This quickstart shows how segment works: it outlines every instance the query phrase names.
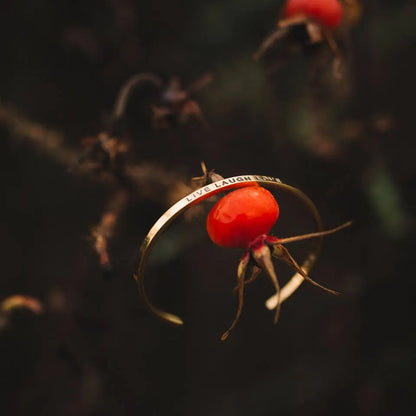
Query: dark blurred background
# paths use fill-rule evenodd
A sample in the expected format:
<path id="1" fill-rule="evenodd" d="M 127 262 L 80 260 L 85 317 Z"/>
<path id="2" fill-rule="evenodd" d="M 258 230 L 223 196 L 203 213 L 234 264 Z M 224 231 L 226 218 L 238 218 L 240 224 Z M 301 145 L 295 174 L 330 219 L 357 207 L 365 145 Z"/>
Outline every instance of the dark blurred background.
<path id="1" fill-rule="evenodd" d="M 114 195 L 115 185 L 77 174 L 25 134 L 12 128 L 7 115 L 0 118 L 1 203 L 0 208 L 0 300 L 19 292 L 40 299 L 45 309 L 41 315 L 18 309 L 0 332 L 1 415 L 249 415 L 377 415 L 412 414 L 415 410 L 415 335 L 413 313 L 415 282 L 413 274 L 415 186 L 414 106 L 416 63 L 416 5 L 414 1 L 363 0 L 360 19 L 337 33 L 344 56 L 344 78 L 334 81 L 326 51 L 276 48 L 268 58 L 258 63 L 251 58 L 263 38 L 274 29 L 282 0 L 181 1 L 110 0 L 102 1 L 2 0 L 0 7 L 0 104 L 24 118 L 63 135 L 63 144 L 78 153 L 82 139 L 102 131 L 121 85 L 134 73 L 153 72 L 167 82 L 172 75 L 180 78 L 185 87 L 209 72 L 214 80 L 195 95 L 209 126 L 193 123 L 168 129 L 153 129 L 140 92 L 130 99 L 122 133 L 130 141 L 129 164 L 141 166 L 145 162 L 185 181 L 200 174 L 201 159 L 225 177 L 243 174 L 260 174 L 280 177 L 285 182 L 300 188 L 314 200 L 328 229 L 352 218 L 354 226 L 325 239 L 322 255 L 311 277 L 343 294 L 335 298 L 307 284 L 283 305 L 279 325 L 273 325 L 273 313 L 265 309 L 264 302 L 274 291 L 265 275 L 247 289 L 243 316 L 227 343 L 218 340 L 233 318 L 237 302 L 232 293 L 240 251 L 220 249 L 210 242 L 204 230 L 204 213 L 190 221 L 177 221 L 156 247 L 152 266 L 148 271 L 152 297 L 159 306 L 183 315 L 187 325 L 180 329 L 162 323 L 145 310 L 133 281 L 140 243 L 155 220 L 168 208 L 164 195 L 135 193 L 121 214 L 109 248 L 112 264 L 111 273 L 103 273 L 89 236 Z M 286 195 L 277 195 L 282 213 L 273 233 L 284 236 L 313 231 L 313 224 L 301 206 Z M 294 256 L 301 260 L 308 243 L 290 246 Z M 284 265 L 275 266 L 283 283 L 291 274 Z"/>

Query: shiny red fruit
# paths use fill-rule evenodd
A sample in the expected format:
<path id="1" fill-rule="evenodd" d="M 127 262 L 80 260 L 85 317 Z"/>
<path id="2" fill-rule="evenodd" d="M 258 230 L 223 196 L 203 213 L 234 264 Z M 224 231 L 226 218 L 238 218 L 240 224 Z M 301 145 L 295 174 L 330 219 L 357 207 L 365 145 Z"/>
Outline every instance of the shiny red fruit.
<path id="1" fill-rule="evenodd" d="M 271 193 L 263 187 L 257 186 L 249 186 L 234 191 L 225 196 L 217 202 L 210 212 L 207 218 L 207 231 L 212 241 L 216 244 L 223 247 L 246 247 L 257 237 L 263 234 L 268 234 L 270 230 L 275 223 L 279 215 L 279 206 Z"/>
<path id="2" fill-rule="evenodd" d="M 341 3 L 337 0 L 288 0 L 285 11 L 286 18 L 290 18 L 299 15 L 303 15 L 309 18 L 311 18 L 319 22 L 326 27 L 332 29 L 338 26 L 341 20 L 343 13 L 343 9 Z"/>

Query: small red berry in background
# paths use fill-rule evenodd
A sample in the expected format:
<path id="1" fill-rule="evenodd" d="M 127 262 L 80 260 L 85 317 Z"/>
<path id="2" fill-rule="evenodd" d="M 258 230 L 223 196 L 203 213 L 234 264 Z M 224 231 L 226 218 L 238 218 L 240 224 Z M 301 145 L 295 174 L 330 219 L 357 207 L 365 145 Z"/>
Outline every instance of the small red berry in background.
<path id="1" fill-rule="evenodd" d="M 285 18 L 292 18 L 296 16 L 304 16 L 315 20 L 324 26 L 329 29 L 334 29 L 340 24 L 343 14 L 343 8 L 341 4 L 338 0 L 289 0 L 286 5 L 285 12 Z"/>
<path id="2" fill-rule="evenodd" d="M 216 244 L 222 247 L 242 247 L 247 248 L 252 241 L 259 236 L 264 234 L 268 234 L 278 218 L 279 214 L 279 206 L 271 193 L 263 187 L 257 186 L 249 186 L 234 191 L 220 199 L 212 209 L 207 218 L 207 231 L 212 241 Z"/>
<path id="3" fill-rule="evenodd" d="M 268 36 L 263 41 L 258 49 L 254 54 L 254 58 L 258 60 L 264 56 L 278 42 L 283 42 L 283 47 L 297 45 L 301 45 L 303 49 L 308 49 L 311 45 L 314 50 L 316 45 L 321 44 L 327 45 L 333 56 L 333 68 L 334 78 L 342 79 L 342 73 L 340 68 L 342 56 L 333 32 L 340 27 L 342 19 L 345 29 L 345 23 L 351 22 L 351 19 L 356 19 L 359 5 L 358 0 L 348 0 L 352 3 L 346 7 L 338 0 L 288 0 L 282 9 L 281 15 L 277 23 L 277 28 Z M 313 52 L 311 56 L 317 56 Z"/>

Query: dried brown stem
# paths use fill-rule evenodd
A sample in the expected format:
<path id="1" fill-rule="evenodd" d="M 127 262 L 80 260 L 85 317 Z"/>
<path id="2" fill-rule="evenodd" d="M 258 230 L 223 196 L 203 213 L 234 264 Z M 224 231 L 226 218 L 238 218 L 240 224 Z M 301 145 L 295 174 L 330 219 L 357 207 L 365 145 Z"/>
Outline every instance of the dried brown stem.
<path id="1" fill-rule="evenodd" d="M 29 141 L 35 146 L 37 150 L 44 153 L 52 159 L 69 168 L 69 172 L 74 173 L 87 174 L 95 180 L 114 185 L 114 178 L 110 175 L 93 175 L 91 170 L 73 169 L 80 157 L 79 153 L 70 149 L 65 146 L 63 135 L 40 124 L 29 120 L 10 107 L 0 102 L 0 123 L 10 130 L 14 138 L 21 137 Z M 169 204 L 176 201 L 186 194 L 182 191 L 184 180 L 176 174 L 166 171 L 160 166 L 148 163 L 143 163 L 139 165 L 125 165 L 123 173 L 135 187 L 136 192 L 143 196 Z"/>
<path id="2" fill-rule="evenodd" d="M 207 85 L 212 82 L 214 76 L 210 73 L 206 73 L 208 74 L 205 74 L 188 86 L 187 91 L 188 95 L 191 95 L 195 93 L 206 86 Z"/>
<path id="3" fill-rule="evenodd" d="M 286 36 L 288 32 L 288 26 L 284 26 L 286 27 L 279 27 L 264 39 L 257 51 L 253 54 L 253 59 L 257 60 L 261 59 L 268 49 L 269 49 L 279 40 Z"/>
<path id="4" fill-rule="evenodd" d="M 116 101 L 113 112 L 113 121 L 119 120 L 123 116 L 129 98 L 132 92 L 137 88 L 146 84 L 154 85 L 156 87 L 160 89 L 162 88 L 162 80 L 157 76 L 153 74 L 147 73 L 141 73 L 133 76 L 126 81 L 120 90 L 119 94 Z"/>
<path id="5" fill-rule="evenodd" d="M 323 33 L 326 40 L 329 48 L 333 55 L 333 74 L 335 79 L 340 80 L 343 78 L 342 65 L 343 57 L 341 52 L 335 39 L 333 33 L 328 30 L 324 30 Z"/>
<path id="6" fill-rule="evenodd" d="M 100 260 L 100 265 L 105 269 L 111 268 L 111 264 L 108 251 L 108 246 L 109 240 L 113 237 L 115 228 L 117 224 L 120 215 L 127 205 L 129 198 L 129 194 L 124 190 L 119 190 L 109 204 L 106 210 L 102 216 L 99 224 L 94 227 L 92 231 L 92 236 L 94 240 L 94 248 L 98 255 Z"/>
<path id="7" fill-rule="evenodd" d="M 76 152 L 64 147 L 64 139 L 62 134 L 58 132 L 48 128 L 41 124 L 36 122 L 30 121 L 10 107 L 0 102 L 0 123 L 4 125 L 16 136 L 30 140 L 36 147 L 40 151 L 46 154 L 65 166 L 72 166 L 76 161 L 78 156 Z"/>

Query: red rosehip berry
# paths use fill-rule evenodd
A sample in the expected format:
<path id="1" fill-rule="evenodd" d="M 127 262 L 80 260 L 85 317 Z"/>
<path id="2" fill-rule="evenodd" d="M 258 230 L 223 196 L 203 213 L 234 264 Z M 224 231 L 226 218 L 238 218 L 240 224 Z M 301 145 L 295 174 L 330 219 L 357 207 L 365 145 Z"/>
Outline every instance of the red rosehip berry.
<path id="1" fill-rule="evenodd" d="M 279 214 L 279 206 L 271 193 L 263 187 L 257 186 L 249 186 L 234 191 L 220 199 L 212 209 L 207 218 L 207 231 L 212 241 L 216 244 L 223 247 L 242 247 L 247 248 L 252 241 L 261 235 L 268 234 L 278 218 Z"/>
<path id="2" fill-rule="evenodd" d="M 343 13 L 343 9 L 341 3 L 337 0 L 289 0 L 286 5 L 285 12 L 286 18 L 291 18 L 297 15 L 303 15 L 306 17 L 313 19 L 317 21 L 327 28 L 332 29 L 338 26 L 341 20 Z"/>

